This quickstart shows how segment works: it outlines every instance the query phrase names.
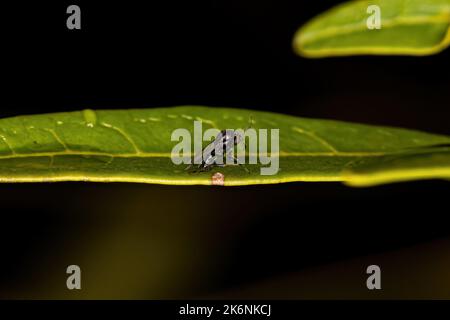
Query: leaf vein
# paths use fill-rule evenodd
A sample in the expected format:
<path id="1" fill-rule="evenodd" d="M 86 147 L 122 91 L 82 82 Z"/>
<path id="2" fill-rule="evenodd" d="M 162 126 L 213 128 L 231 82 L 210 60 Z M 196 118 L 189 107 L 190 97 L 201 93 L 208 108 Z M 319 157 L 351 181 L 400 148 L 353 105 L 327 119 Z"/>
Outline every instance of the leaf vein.
<path id="1" fill-rule="evenodd" d="M 107 128 L 111 129 L 116 132 L 117 132 L 125 138 L 134 149 L 136 154 L 141 154 L 142 152 L 132 138 L 123 130 L 119 128 L 108 123 L 102 122 L 101 125 Z"/>
<path id="2" fill-rule="evenodd" d="M 10 144 L 7 139 L 4 135 L 0 135 L 1 140 L 4 142 L 9 149 L 12 155 L 16 155 L 17 154 L 13 148 Z"/>
<path id="3" fill-rule="evenodd" d="M 52 134 L 52 135 L 57 142 L 63 147 L 65 151 L 70 151 L 70 147 L 69 149 L 66 143 L 65 143 L 53 129 L 44 128 L 44 130 Z"/>
<path id="4" fill-rule="evenodd" d="M 301 134 L 303 134 L 318 142 L 323 146 L 328 149 L 334 154 L 339 154 L 338 150 L 335 148 L 328 142 L 324 139 L 319 136 L 315 133 L 311 131 L 306 130 L 298 127 L 293 127 L 292 129 L 297 132 Z"/>

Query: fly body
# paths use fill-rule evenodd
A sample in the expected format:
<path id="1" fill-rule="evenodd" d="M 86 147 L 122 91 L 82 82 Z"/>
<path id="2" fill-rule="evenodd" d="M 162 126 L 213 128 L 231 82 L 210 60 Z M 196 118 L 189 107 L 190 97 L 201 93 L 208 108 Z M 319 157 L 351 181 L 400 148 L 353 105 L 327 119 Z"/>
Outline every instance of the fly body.
<path id="1" fill-rule="evenodd" d="M 217 164 L 217 158 L 226 156 L 226 158 L 231 157 L 234 149 L 234 146 L 238 144 L 242 141 L 242 137 L 237 131 L 233 130 L 222 130 L 217 136 L 214 141 L 207 146 L 205 148 L 202 152 L 194 157 L 194 163 L 202 162 L 197 165 L 197 171 L 209 171 L 212 167 L 217 166 L 224 166 L 224 164 Z M 186 169 L 189 169 L 193 166 L 191 165 Z M 207 155 L 204 159 L 203 155 Z M 234 160 L 238 160 L 236 159 L 233 157 Z"/>

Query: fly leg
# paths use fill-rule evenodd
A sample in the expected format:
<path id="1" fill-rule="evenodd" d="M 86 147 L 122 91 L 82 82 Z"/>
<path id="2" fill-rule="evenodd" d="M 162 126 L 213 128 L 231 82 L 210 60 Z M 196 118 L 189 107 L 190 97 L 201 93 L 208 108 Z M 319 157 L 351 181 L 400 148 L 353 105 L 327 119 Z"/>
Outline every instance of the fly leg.
<path id="1" fill-rule="evenodd" d="M 209 170 L 207 167 L 202 164 L 194 165 L 195 164 L 190 164 L 187 166 L 185 170 L 189 172 L 187 173 L 194 174 L 200 172 L 201 172 Z M 206 170 L 205 169 L 205 168 L 208 169 Z"/>
<path id="2" fill-rule="evenodd" d="M 248 169 L 245 166 L 245 164 L 239 162 L 239 159 L 235 157 L 235 156 L 230 153 L 227 154 L 227 159 L 230 158 L 228 159 L 233 159 L 233 163 L 231 164 L 226 163 L 228 164 L 226 165 L 235 165 L 240 166 L 248 173 L 250 173 Z"/>

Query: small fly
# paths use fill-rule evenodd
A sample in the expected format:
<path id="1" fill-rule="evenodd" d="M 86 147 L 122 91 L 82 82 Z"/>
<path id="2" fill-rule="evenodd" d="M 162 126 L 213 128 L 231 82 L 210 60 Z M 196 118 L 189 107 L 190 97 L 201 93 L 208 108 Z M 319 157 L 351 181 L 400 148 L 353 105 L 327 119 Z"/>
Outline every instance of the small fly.
<path id="1" fill-rule="evenodd" d="M 237 158 L 233 156 L 234 147 L 243 141 L 243 137 L 238 131 L 234 130 L 222 130 L 217 136 L 213 142 L 206 146 L 200 154 L 195 155 L 193 163 L 197 166 L 194 172 L 205 172 L 211 170 L 215 166 L 223 167 L 227 164 L 218 164 L 216 160 L 220 157 L 226 157 L 226 159 L 233 158 L 236 164 L 240 164 Z M 191 164 L 185 169 L 188 170 L 194 165 Z M 207 157 L 203 159 L 203 155 L 207 154 Z M 220 152 L 216 154 L 216 150 L 220 150 Z M 247 168 L 243 168 L 248 172 Z"/>

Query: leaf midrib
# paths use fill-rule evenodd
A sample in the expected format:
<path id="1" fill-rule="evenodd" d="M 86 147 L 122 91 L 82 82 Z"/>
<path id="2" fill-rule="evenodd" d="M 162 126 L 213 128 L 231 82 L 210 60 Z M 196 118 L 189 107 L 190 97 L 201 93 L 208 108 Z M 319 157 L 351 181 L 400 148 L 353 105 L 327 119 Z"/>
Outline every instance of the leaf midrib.
<path id="1" fill-rule="evenodd" d="M 0 156 L 0 160 L 5 159 L 25 158 L 34 157 L 49 157 L 69 155 L 78 156 L 106 157 L 119 158 L 158 158 L 171 157 L 171 153 L 149 153 L 145 152 L 133 153 L 116 153 L 118 154 L 99 152 L 77 151 L 65 151 L 63 152 L 51 152 L 29 153 L 15 153 L 13 154 Z M 376 157 L 404 153 L 401 151 L 397 151 L 393 152 L 290 152 L 268 153 L 246 154 L 246 156 L 273 156 L 277 155 L 280 157 L 321 157 L 319 156 L 328 157 Z M 195 154 L 187 154 L 187 156 L 192 156 Z"/>

